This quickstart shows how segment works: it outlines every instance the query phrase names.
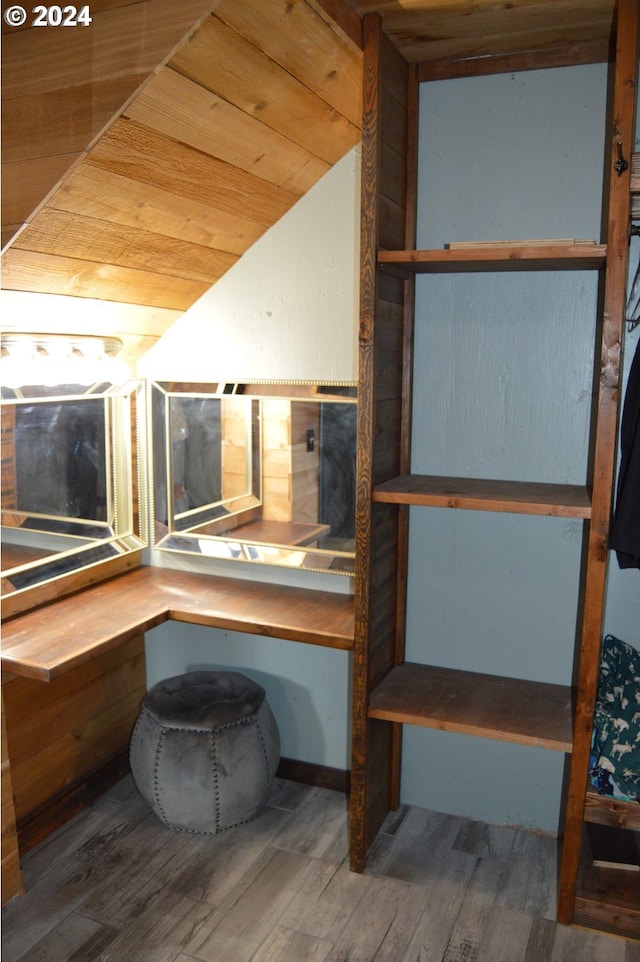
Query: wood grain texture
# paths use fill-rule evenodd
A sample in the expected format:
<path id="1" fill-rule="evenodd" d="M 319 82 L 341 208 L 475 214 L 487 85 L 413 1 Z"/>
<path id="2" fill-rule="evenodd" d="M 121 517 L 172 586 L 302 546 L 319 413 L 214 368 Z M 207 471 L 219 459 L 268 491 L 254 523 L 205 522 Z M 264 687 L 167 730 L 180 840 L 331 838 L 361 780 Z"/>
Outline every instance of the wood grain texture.
<path id="1" fill-rule="evenodd" d="M 398 268 L 405 271 L 419 273 L 441 273 L 550 270 L 599 270 L 604 266 L 607 250 L 605 245 L 582 245 L 544 246 L 536 244 L 531 246 L 505 246 L 480 246 L 466 249 L 406 251 L 396 250 L 381 251 L 378 256 L 379 264 L 388 269 Z"/>
<path id="2" fill-rule="evenodd" d="M 219 96 L 167 67 L 150 82 L 125 112 L 126 116 L 193 149 L 217 158 L 231 166 L 284 189 L 300 197 L 328 171 L 329 164 L 265 124 L 257 123 L 255 119 Z"/>
<path id="3" fill-rule="evenodd" d="M 592 729 L 599 665 L 608 554 L 607 547 L 611 511 L 618 424 L 620 369 L 620 347 L 623 335 L 626 305 L 626 284 L 628 261 L 628 230 L 630 210 L 630 169 L 619 176 L 611 171 L 607 212 L 607 231 L 608 249 L 604 281 L 603 317 L 600 356 L 599 390 L 593 454 L 592 512 L 588 540 L 578 654 L 577 698 L 574 725 L 574 744 L 568 789 L 559 894 L 558 919 L 569 923 L 573 916 L 573 901 L 578 870 Z M 613 165 L 617 156 L 617 144 L 621 144 L 624 157 L 630 157 L 633 149 L 640 20 L 640 10 L 636 0 L 620 0 L 617 10 L 616 61 L 608 164 Z"/>
<path id="4" fill-rule="evenodd" d="M 25 869 L 29 882 L 26 896 L 12 901 L 3 910 L 3 961 L 26 959 L 66 962 L 73 957 L 89 962 L 105 959 L 150 959 L 174 962 L 213 958 L 282 962 L 367 962 L 374 958 L 391 962 L 553 962 L 637 962 L 637 943 L 584 929 L 559 926 L 547 917 L 545 908 L 555 900 L 556 840 L 510 827 L 497 827 L 406 805 L 384 825 L 367 875 L 350 873 L 344 858 L 348 809 L 343 795 L 278 779 L 267 805 L 256 819 L 218 837 L 168 832 L 141 799 L 128 777 L 64 827 L 26 855 Z"/>
<path id="5" fill-rule="evenodd" d="M 39 158 L 22 160 L 18 162 L 2 162 L 2 209 L 3 243 L 7 244 L 18 232 L 25 222 L 80 158 L 81 154 L 77 151 L 69 154 L 58 155 L 47 160 L 47 164 L 42 164 Z"/>
<path id="6" fill-rule="evenodd" d="M 100 132 L 108 125 L 151 72 L 168 56 L 179 41 L 213 7 L 213 0 L 190 0 L 178 7 L 169 0 L 145 0 L 145 2 L 94 9 L 92 23 L 88 28 L 62 29 L 30 29 L 5 33 L 3 44 L 2 132 L 3 140 L 3 225 L 24 223 Z M 18 162 L 18 170 L 12 173 L 9 167 L 5 178 L 5 166 Z M 10 177 L 14 189 L 10 195 L 5 189 Z"/>
<path id="7" fill-rule="evenodd" d="M 415 0 L 400 5 L 392 0 L 353 0 L 353 6 L 359 13 L 378 13 L 382 16 L 384 29 L 409 62 L 455 60 L 500 55 L 534 53 L 542 56 L 568 44 L 596 44 L 605 52 L 611 30 L 614 8 L 614 0 L 565 0 L 561 2 L 545 0 L 529 0 L 511 4 L 497 3 L 493 0 L 480 0 L 470 7 L 466 0 Z"/>
<path id="8" fill-rule="evenodd" d="M 637 803 L 600 795 L 595 792 L 587 791 L 585 805 L 585 821 L 610 826 L 633 829 L 640 832 L 640 805 Z"/>
<path id="9" fill-rule="evenodd" d="M 352 799 L 350 833 L 351 837 L 350 866 L 355 871 L 363 871 L 369 842 L 369 820 L 372 809 L 370 772 L 374 763 L 369 754 L 373 747 L 370 727 L 367 722 L 369 638 L 375 567 L 371 544 L 372 527 L 373 443 L 375 428 L 375 382 L 376 252 L 378 248 L 379 193 L 381 125 L 380 121 L 381 99 L 380 83 L 381 61 L 381 31 L 379 21 L 374 18 L 365 18 L 363 25 L 363 48 L 364 52 L 361 181 L 360 279 L 358 418 L 357 431 L 356 524 L 355 633 L 352 689 L 353 707 L 352 738 Z M 387 761 L 379 775 L 378 785 L 384 786 L 389 780 Z M 377 742 L 378 746 L 389 742 L 386 738 Z"/>
<path id="10" fill-rule="evenodd" d="M 19 825 L 28 824 L 28 841 L 32 843 L 77 812 L 83 799 L 88 799 L 91 793 L 85 784 L 73 797 L 69 793 L 90 773 L 126 752 L 131 732 L 146 690 L 144 639 L 138 634 L 117 649 L 99 654 L 91 661 L 48 685 L 31 679 L 3 674 L 3 695 L 6 713 L 8 750 L 12 768 L 16 818 Z M 61 801 L 52 811 L 50 802 L 57 795 Z M 25 849 L 21 828 L 20 841 L 21 854 Z M 121 777 L 122 765 L 114 772 Z"/>
<path id="11" fill-rule="evenodd" d="M 203 153 L 134 121 L 124 119 L 117 122 L 89 154 L 86 162 L 92 165 L 198 202 L 205 205 L 254 220 L 266 228 L 283 215 L 297 200 L 297 195 L 255 176 L 241 168 Z"/>
<path id="12" fill-rule="evenodd" d="M 360 366 L 358 400 L 358 449 L 359 469 L 356 512 L 356 625 L 354 671 L 354 708 L 351 827 L 351 867 L 362 872 L 368 850 L 377 830 L 397 796 L 398 732 L 393 725 L 367 719 L 366 706 L 370 690 L 394 664 L 398 632 L 398 589 L 394 570 L 400 542 L 399 511 L 395 506 L 372 505 L 372 486 L 397 474 L 407 455 L 402 449 L 401 426 L 405 332 L 404 289 L 388 285 L 378 272 L 376 258 L 382 237 L 397 244 L 406 243 L 406 174 L 409 80 L 406 64 L 385 38 L 375 16 L 364 22 L 364 61 L 361 230 Z"/>
<path id="13" fill-rule="evenodd" d="M 169 619 L 350 650 L 353 643 L 353 602 L 349 595 L 266 584 L 146 567 L 10 620 L 3 627 L 3 667 L 28 678 L 49 681 Z"/>
<path id="14" fill-rule="evenodd" d="M 66 90 L 41 91 L 3 102 L 3 128 L 10 133 L 3 148 L 3 164 L 36 160 L 45 169 L 60 155 L 76 156 L 82 153 L 95 136 L 113 118 L 114 106 L 124 104 L 140 81 L 132 81 L 130 77 L 116 77 L 100 83 L 91 82 Z M 45 165 L 42 155 L 45 147 L 51 154 Z"/>
<path id="15" fill-rule="evenodd" d="M 104 222 L 95 218 L 44 207 L 33 224 L 27 226 L 14 246 L 13 251 L 25 251 L 74 258 L 103 266 L 110 265 L 197 281 L 210 285 L 236 262 L 237 256 L 227 252 L 219 251 L 174 238 L 170 250 L 164 236 L 154 232 L 126 227 L 118 224 Z"/>
<path id="16" fill-rule="evenodd" d="M 2 263 L 3 284 L 14 291 L 46 293 L 92 298 L 184 311 L 209 288 L 208 283 L 175 277 L 171 275 L 91 261 L 79 258 L 12 248 L 5 252 Z"/>
<path id="17" fill-rule="evenodd" d="M 243 0 L 191 0 L 177 6 L 165 0 L 138 0 L 132 3 L 99 0 L 90 28 L 64 31 L 4 28 L 3 56 L 3 240 L 9 247 L 3 259 L 4 289 L 102 300 L 106 303 L 186 310 L 360 139 L 361 62 L 359 17 L 341 0 L 261 4 L 248 11 Z M 59 240 L 83 251 L 55 261 L 33 260 L 33 249 L 60 254 Z M 135 360 L 149 344 L 125 333 L 125 352 Z M 70 230 L 60 234 L 50 210 L 65 211 Z M 160 338 L 159 315 L 148 314 L 151 336 Z M 32 322 L 20 313 L 14 322 L 27 332 Z M 188 243 L 206 248 L 182 259 Z M 185 279 L 202 281 L 203 287 L 179 283 Z M 18 235 L 29 224 L 22 245 Z"/>
<path id="18" fill-rule="evenodd" d="M 124 75 L 146 76 L 160 64 L 201 18 L 216 5 L 212 0 L 187 0 L 178 6 L 170 0 L 146 0 L 140 2 L 92 12 L 93 22 L 89 28 L 58 29 L 33 29 L 5 34 L 3 41 L 3 94 L 6 99 L 55 90 L 61 91 L 81 85 L 93 80 L 104 80 Z"/>
<path id="19" fill-rule="evenodd" d="M 25 893 L 20 865 L 16 825 L 15 807 L 13 794 L 11 764 L 7 740 L 3 685 L 2 692 L 1 731 L 1 830 L 2 848 L 1 865 L 2 901 L 3 905 L 15 896 Z"/>
<path id="20" fill-rule="evenodd" d="M 2 620 L 7 620 L 30 610 L 81 590 L 138 567 L 141 562 L 142 551 L 134 551 L 83 569 L 66 574 L 28 589 L 9 595 L 2 600 Z"/>
<path id="21" fill-rule="evenodd" d="M 492 738 L 567 752 L 572 750 L 572 691 L 564 686 L 528 681 L 422 665 L 407 662 L 394 668 L 371 695 L 368 713 L 372 717 Z"/>
<path id="22" fill-rule="evenodd" d="M 562 517 L 589 518 L 591 511 L 589 491 L 583 486 L 495 480 L 415 475 L 403 475 L 377 486 L 373 493 L 373 501 L 411 505 L 420 505 L 475 510 L 532 514 Z"/>
<path id="23" fill-rule="evenodd" d="M 329 164 L 337 162 L 360 138 L 359 124 L 352 123 L 273 59 L 214 14 L 207 20 L 187 44 L 182 45 L 170 62 L 170 67 L 210 91 L 224 89 L 226 101 L 251 118 L 259 119 L 261 123 Z M 281 103 L 288 103 L 288 112 L 282 112 Z"/>
<path id="24" fill-rule="evenodd" d="M 169 137 L 222 151 L 231 164 L 255 161 L 263 174 L 300 196 L 360 135 L 362 91 L 361 13 L 381 11 L 385 31 L 390 33 L 389 56 L 398 58 L 394 41 L 410 61 L 423 60 L 442 76 L 588 62 L 607 56 L 614 1 L 528 0 L 523 5 L 481 0 L 470 13 L 467 2 L 391 4 L 386 0 L 361 0 L 352 6 L 344 0 L 277 0 L 268 4 L 248 4 L 240 0 L 193 0 L 177 5 L 169 0 L 139 0 L 133 3 L 102 0 L 94 7 L 92 28 L 61 31 L 3 27 L 3 243 L 10 244 L 48 196 L 49 206 L 162 234 L 167 253 L 174 237 L 240 256 L 284 211 L 254 218 L 249 210 L 200 202 L 197 189 L 191 194 L 135 176 L 117 181 L 106 178 L 84 209 L 78 197 L 59 196 L 76 165 L 84 169 L 86 153 L 129 104 L 132 114 L 170 131 Z M 114 304 L 129 296 L 120 276 L 95 270 L 84 285 L 73 284 L 74 262 L 59 266 L 67 279 L 46 271 L 41 285 L 26 265 L 23 273 L 12 265 L 17 290 L 73 290 L 76 297 L 97 297 Z M 385 240 L 402 230 L 400 179 L 385 175 L 381 224 Z M 382 137 L 394 151 L 407 139 L 401 123 L 405 111 L 387 111 Z M 176 299 L 171 279 L 158 265 L 154 303 L 173 309 Z M 384 80 L 382 98 L 404 99 L 392 72 Z M 126 350 L 136 358 L 145 345 L 126 335 Z M 200 167 L 193 171 L 205 193 L 212 178 Z M 191 83 L 178 86 L 170 74 L 177 70 Z M 170 162 L 180 165 L 180 154 L 172 154 Z"/>
<path id="25" fill-rule="evenodd" d="M 360 126 L 361 112 L 362 53 L 352 44 L 344 41 L 338 32 L 306 2 L 290 3 L 285 0 L 277 0 L 259 7 L 234 0 L 224 0 L 215 11 L 216 15 L 252 44 L 262 50 L 277 63 L 283 66 L 306 86 L 317 93 L 322 99 L 356 126 Z"/>
<path id="26" fill-rule="evenodd" d="M 142 183 L 116 173 L 109 172 L 89 164 L 79 166 L 49 200 L 48 207 L 83 216 L 163 235 L 165 244 L 173 238 L 232 254 L 239 255 L 262 235 L 265 227 L 249 218 L 203 204 L 197 200 L 179 196 L 169 190 Z M 131 205 L 131 196 L 134 191 L 137 198 L 136 205 Z"/>
<path id="27" fill-rule="evenodd" d="M 603 34 L 600 38 L 576 43 L 569 42 L 544 50 L 526 51 L 518 53 L 497 55 L 488 55 L 480 59 L 476 57 L 438 60 L 426 60 L 417 64 L 419 80 L 423 82 L 472 76 L 477 76 L 526 70 L 534 70 L 593 63 L 606 62 L 611 58 L 611 44 L 609 36 Z"/>

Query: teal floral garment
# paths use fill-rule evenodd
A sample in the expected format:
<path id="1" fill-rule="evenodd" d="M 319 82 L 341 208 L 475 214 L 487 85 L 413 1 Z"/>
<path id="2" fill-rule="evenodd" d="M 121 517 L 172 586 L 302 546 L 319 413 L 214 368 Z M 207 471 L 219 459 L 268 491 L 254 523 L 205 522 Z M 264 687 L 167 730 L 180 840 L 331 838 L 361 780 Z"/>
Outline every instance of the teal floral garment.
<path id="1" fill-rule="evenodd" d="M 609 635 L 604 638 L 602 646 L 599 681 L 594 718 L 591 767 L 591 781 L 601 794 L 640 801 L 640 652 L 625 642 Z"/>

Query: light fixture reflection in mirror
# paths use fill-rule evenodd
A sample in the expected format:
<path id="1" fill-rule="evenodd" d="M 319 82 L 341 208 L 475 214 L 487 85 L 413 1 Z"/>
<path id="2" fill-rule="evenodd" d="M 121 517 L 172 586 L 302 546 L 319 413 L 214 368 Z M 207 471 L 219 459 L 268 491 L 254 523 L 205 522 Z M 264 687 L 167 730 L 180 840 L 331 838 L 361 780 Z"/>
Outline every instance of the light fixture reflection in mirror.
<path id="1" fill-rule="evenodd" d="M 119 384 L 128 380 L 130 373 L 127 363 L 118 356 L 123 344 L 118 338 L 86 335 L 31 334 L 17 333 L 2 333 L 0 351 L 0 382 L 4 387 L 18 389 L 26 385 L 54 386 L 59 385 L 83 385 L 104 383 Z"/>
<path id="2" fill-rule="evenodd" d="M 143 381 L 129 381 L 123 385 L 35 385 L 19 388 L 2 387 L 2 598 L 107 561 L 114 561 L 140 549 L 147 543 L 145 466 L 144 447 L 138 450 L 144 436 L 145 393 Z"/>
<path id="3" fill-rule="evenodd" d="M 350 574 L 354 571 L 355 541 L 355 487 L 356 407 L 354 386 L 282 385 L 193 385 L 158 383 L 152 384 L 152 414 L 156 548 L 209 557 Z"/>

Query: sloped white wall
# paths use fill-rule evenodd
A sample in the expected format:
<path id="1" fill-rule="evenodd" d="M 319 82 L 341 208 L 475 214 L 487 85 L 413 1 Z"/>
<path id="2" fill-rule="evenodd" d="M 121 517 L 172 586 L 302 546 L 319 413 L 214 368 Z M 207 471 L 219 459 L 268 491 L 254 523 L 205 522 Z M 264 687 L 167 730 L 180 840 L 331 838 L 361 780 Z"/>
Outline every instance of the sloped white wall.
<path id="1" fill-rule="evenodd" d="M 359 257 L 359 148 L 354 148 L 337 164 L 216 283 L 172 327 L 138 363 L 139 374 L 152 379 L 241 382 L 269 380 L 300 381 L 349 382 L 357 379 L 357 332 Z"/>

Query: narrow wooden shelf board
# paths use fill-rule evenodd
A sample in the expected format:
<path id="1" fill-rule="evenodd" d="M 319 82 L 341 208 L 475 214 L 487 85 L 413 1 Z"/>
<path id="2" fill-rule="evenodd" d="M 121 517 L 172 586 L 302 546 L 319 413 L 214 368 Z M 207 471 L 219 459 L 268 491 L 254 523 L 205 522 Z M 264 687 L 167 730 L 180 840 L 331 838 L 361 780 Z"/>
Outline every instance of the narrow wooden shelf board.
<path id="1" fill-rule="evenodd" d="M 349 595 L 150 567 L 143 567 L 12 619 L 3 625 L 2 668 L 18 675 L 48 681 L 86 662 L 100 652 L 107 650 L 170 619 L 185 622 L 348 650 L 352 650 L 354 628 L 353 597 Z"/>
<path id="2" fill-rule="evenodd" d="M 588 488 L 582 486 L 435 476 L 429 475 L 403 475 L 376 486 L 372 500 L 382 502 L 501 512 L 519 513 L 577 518 L 590 518 L 591 506 Z"/>
<path id="3" fill-rule="evenodd" d="M 405 663 L 394 668 L 372 694 L 368 711 L 369 717 L 474 735 L 566 752 L 572 751 L 572 693 L 569 687 L 411 663 Z"/>
<path id="4" fill-rule="evenodd" d="M 480 244 L 476 247 L 440 250 L 386 250 L 378 252 L 378 263 L 382 268 L 399 269 L 415 273 L 479 272 L 557 270 L 597 270 L 604 266 L 607 253 L 606 245 L 568 245 L 562 244 L 546 246 L 537 244 L 526 246 L 515 245 L 493 246 Z"/>
<path id="5" fill-rule="evenodd" d="M 594 791 L 587 791 L 585 805 L 585 821 L 616 827 L 631 829 L 635 831 L 640 831 L 640 801 L 628 801 L 598 794 Z"/>
<path id="6" fill-rule="evenodd" d="M 590 881 L 590 887 L 578 888 L 575 899 L 574 924 L 581 927 L 595 929 L 621 937 L 640 940 L 640 911 L 638 910 L 637 877 L 634 873 L 615 873 L 614 870 L 594 869 Z M 621 877 L 614 882 L 610 877 L 617 874 Z"/>

